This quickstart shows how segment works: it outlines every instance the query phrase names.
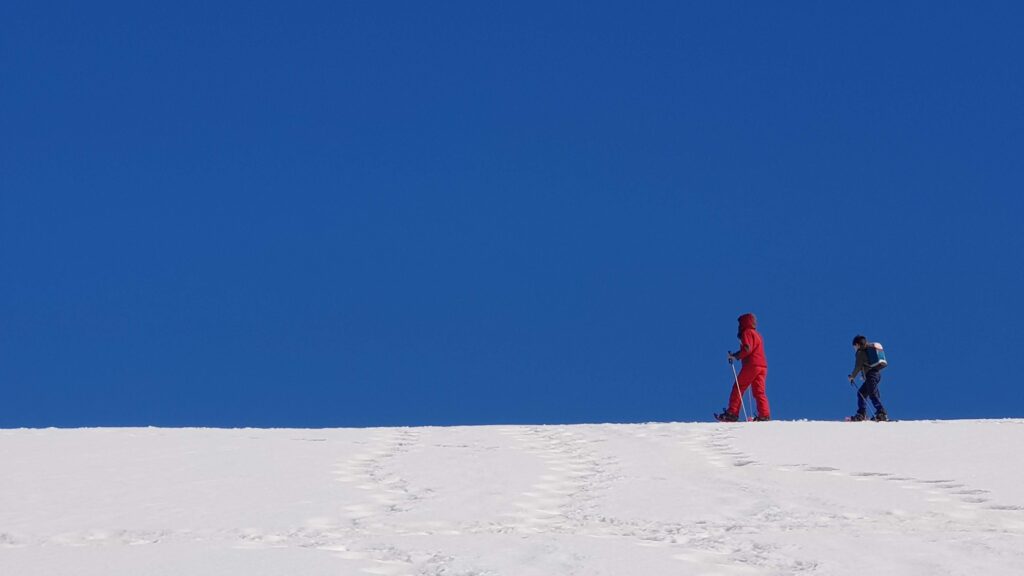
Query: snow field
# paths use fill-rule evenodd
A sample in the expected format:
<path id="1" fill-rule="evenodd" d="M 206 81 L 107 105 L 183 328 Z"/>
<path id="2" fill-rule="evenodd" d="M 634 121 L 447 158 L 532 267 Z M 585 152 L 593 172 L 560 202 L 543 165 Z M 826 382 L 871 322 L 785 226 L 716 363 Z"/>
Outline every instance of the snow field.
<path id="1" fill-rule="evenodd" d="M 780 575 L 787 574 L 1024 575 L 1024 505 L 1019 448 L 1024 440 L 1024 420 L 871 423 L 798 422 L 300 430 L 138 429 L 0 430 L 0 573 L 4 575 L 385 575 Z"/>

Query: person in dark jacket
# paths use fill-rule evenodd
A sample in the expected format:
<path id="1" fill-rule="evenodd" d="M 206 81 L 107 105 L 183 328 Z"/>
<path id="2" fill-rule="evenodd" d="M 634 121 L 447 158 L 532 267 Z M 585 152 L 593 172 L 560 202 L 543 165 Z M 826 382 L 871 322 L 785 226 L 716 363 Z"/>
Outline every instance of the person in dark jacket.
<path id="1" fill-rule="evenodd" d="M 716 418 L 722 421 L 736 421 L 741 407 L 742 394 L 751 387 L 757 406 L 757 415 L 755 421 L 770 421 L 770 408 L 766 393 L 767 362 L 761 335 L 757 331 L 757 322 L 755 314 L 749 313 L 738 317 L 739 328 L 737 336 L 740 341 L 740 350 L 728 354 L 729 362 L 742 361 L 742 368 L 733 384 L 728 407 L 722 414 L 717 414 Z"/>
<path id="2" fill-rule="evenodd" d="M 863 374 L 864 383 L 858 390 L 857 400 L 858 404 L 857 413 L 849 419 L 853 421 L 862 421 L 866 419 L 866 406 L 867 400 L 871 400 L 876 414 L 872 419 L 878 421 L 888 421 L 887 412 L 882 403 L 880 397 L 879 387 L 881 379 L 881 371 L 884 366 L 870 366 L 867 350 L 871 345 L 865 336 L 857 335 L 853 340 L 853 346 L 856 351 L 854 369 L 848 377 L 850 382 L 854 383 L 858 374 Z"/>

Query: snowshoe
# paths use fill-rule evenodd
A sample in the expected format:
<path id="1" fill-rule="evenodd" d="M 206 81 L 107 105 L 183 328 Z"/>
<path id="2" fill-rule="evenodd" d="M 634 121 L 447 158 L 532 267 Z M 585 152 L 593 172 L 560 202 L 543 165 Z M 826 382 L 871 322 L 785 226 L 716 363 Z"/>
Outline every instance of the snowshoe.
<path id="1" fill-rule="evenodd" d="M 848 421 L 855 422 L 864 421 L 866 418 L 865 414 L 861 413 L 858 413 L 848 418 Z"/>
<path id="2" fill-rule="evenodd" d="M 880 422 L 884 422 L 889 421 L 889 419 L 886 412 L 878 412 L 870 419 L 873 421 Z"/>
<path id="3" fill-rule="evenodd" d="M 715 419 L 721 422 L 738 422 L 738 415 L 730 413 L 726 409 L 722 413 L 718 413 L 714 414 Z"/>
<path id="4" fill-rule="evenodd" d="M 769 421 L 771 420 L 770 416 L 762 416 L 758 415 L 753 418 L 753 421 L 758 422 Z"/>

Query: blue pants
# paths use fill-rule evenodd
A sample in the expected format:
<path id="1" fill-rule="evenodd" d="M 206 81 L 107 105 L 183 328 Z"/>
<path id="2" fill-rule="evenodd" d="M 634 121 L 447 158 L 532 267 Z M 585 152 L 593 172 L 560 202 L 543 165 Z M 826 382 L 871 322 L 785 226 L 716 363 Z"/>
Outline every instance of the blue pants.
<path id="1" fill-rule="evenodd" d="M 877 369 L 870 369 L 865 374 L 865 383 L 860 387 L 858 397 L 858 414 L 862 415 L 866 414 L 866 403 L 865 399 L 870 399 L 876 412 L 886 413 L 886 411 L 881 402 L 879 390 L 879 386 L 881 378 L 881 372 Z"/>

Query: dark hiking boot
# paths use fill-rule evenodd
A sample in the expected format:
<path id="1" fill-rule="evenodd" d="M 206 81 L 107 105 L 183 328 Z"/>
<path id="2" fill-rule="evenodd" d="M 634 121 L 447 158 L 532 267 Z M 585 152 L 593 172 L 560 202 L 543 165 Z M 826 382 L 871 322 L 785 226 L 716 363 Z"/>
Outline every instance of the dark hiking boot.
<path id="1" fill-rule="evenodd" d="M 758 415 L 754 417 L 753 421 L 758 422 L 769 421 L 771 420 L 770 416 L 762 416 Z"/>
<path id="2" fill-rule="evenodd" d="M 875 414 L 872 418 L 872 420 L 878 422 L 882 422 L 889 421 L 888 417 L 886 412 L 882 411 Z"/>
<path id="3" fill-rule="evenodd" d="M 861 413 L 857 413 L 849 418 L 850 421 L 854 421 L 855 422 L 860 421 L 864 421 L 866 418 L 865 414 Z"/>
<path id="4" fill-rule="evenodd" d="M 734 422 L 738 421 L 738 415 L 729 412 L 726 410 L 718 414 L 713 414 L 717 421 L 724 422 Z"/>

